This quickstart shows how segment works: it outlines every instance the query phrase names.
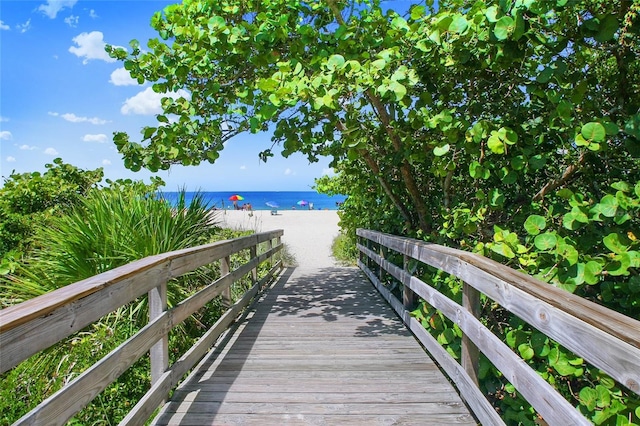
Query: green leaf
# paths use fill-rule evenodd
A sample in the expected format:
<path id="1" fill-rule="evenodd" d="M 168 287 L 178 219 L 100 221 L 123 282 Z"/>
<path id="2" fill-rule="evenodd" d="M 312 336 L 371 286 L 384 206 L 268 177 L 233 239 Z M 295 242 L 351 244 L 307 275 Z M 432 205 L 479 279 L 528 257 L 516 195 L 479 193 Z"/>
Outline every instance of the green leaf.
<path id="1" fill-rule="evenodd" d="M 487 145 L 489 149 L 493 152 L 498 154 L 502 154 L 505 152 L 505 148 L 503 143 L 500 139 L 497 133 L 498 132 L 493 131 L 487 142 Z"/>
<path id="2" fill-rule="evenodd" d="M 584 271 L 584 280 L 587 284 L 592 285 L 599 283 L 599 277 L 602 271 L 602 266 L 599 262 L 595 261 L 590 261 L 585 264 Z"/>
<path id="3" fill-rule="evenodd" d="M 579 397 L 580 401 L 589 411 L 593 411 L 596 406 L 597 394 L 596 390 L 588 387 L 583 387 L 579 393 Z"/>
<path id="4" fill-rule="evenodd" d="M 626 252 L 628 249 L 630 241 L 628 241 L 625 237 L 621 237 L 619 234 L 611 233 L 605 237 L 604 236 L 603 242 L 606 247 L 613 253 L 620 254 Z"/>
<path id="5" fill-rule="evenodd" d="M 446 154 L 450 150 L 450 146 L 449 144 L 445 144 L 445 145 L 435 147 L 433 150 L 434 155 L 437 156 L 442 156 Z"/>
<path id="6" fill-rule="evenodd" d="M 611 40 L 614 36 L 619 27 L 618 18 L 614 15 L 608 15 L 603 19 L 601 19 L 599 24 L 598 31 L 594 38 L 599 42 L 605 42 Z"/>
<path id="7" fill-rule="evenodd" d="M 494 188 L 490 190 L 489 197 L 491 206 L 498 207 L 503 205 L 505 200 L 505 198 L 503 192 L 498 188 Z"/>
<path id="8" fill-rule="evenodd" d="M 606 387 L 601 385 L 597 385 L 596 387 L 597 397 L 597 406 L 600 408 L 605 408 L 610 406 L 611 402 L 611 392 Z"/>
<path id="9" fill-rule="evenodd" d="M 496 24 L 494 29 L 494 33 L 495 37 L 499 40 L 503 40 L 507 39 L 509 35 L 515 28 L 514 21 L 510 16 L 504 16 L 498 20 Z"/>
<path id="10" fill-rule="evenodd" d="M 468 21 L 463 17 L 465 16 L 457 15 L 453 20 L 449 26 L 449 31 L 460 34 L 464 32 L 468 27 L 469 26 Z"/>
<path id="11" fill-rule="evenodd" d="M 269 78 L 265 79 L 259 80 L 257 85 L 259 89 L 266 92 L 270 92 L 273 91 L 278 88 L 278 82 L 272 78 Z"/>
<path id="12" fill-rule="evenodd" d="M 593 142 L 603 142 L 606 137 L 606 133 L 605 129 L 603 125 L 597 122 L 591 122 L 582 126 L 581 133 L 584 139 Z"/>
<path id="13" fill-rule="evenodd" d="M 516 256 L 515 255 L 511 248 L 507 245 L 503 243 L 499 243 L 495 244 L 491 244 L 491 250 L 501 255 L 510 259 L 514 258 Z"/>
<path id="14" fill-rule="evenodd" d="M 631 267 L 631 256 L 627 253 L 621 253 L 623 254 L 615 255 L 613 259 L 605 268 L 609 275 L 614 276 L 624 276 L 629 275 L 628 267 Z"/>
<path id="15" fill-rule="evenodd" d="M 421 18 L 425 15 L 426 10 L 424 6 L 413 5 L 410 10 L 410 15 L 412 20 L 417 20 Z"/>
<path id="16" fill-rule="evenodd" d="M 327 67 L 329 70 L 333 70 L 340 69 L 344 66 L 345 62 L 345 58 L 342 55 L 338 54 L 334 54 L 328 59 L 327 63 Z"/>
<path id="17" fill-rule="evenodd" d="M 514 348 L 515 348 L 518 343 L 517 344 L 519 336 L 520 338 L 521 331 L 519 330 L 510 330 L 506 335 L 506 342 L 509 347 Z"/>
<path id="18" fill-rule="evenodd" d="M 397 30 L 405 31 L 407 32 L 411 30 L 407 23 L 407 21 L 403 18 L 399 16 L 397 16 L 392 20 L 391 24 L 392 28 L 396 29 Z"/>
<path id="19" fill-rule="evenodd" d="M 156 129 L 155 127 L 145 127 L 144 130 L 143 138 L 146 139 L 148 139 L 155 133 Z"/>
<path id="20" fill-rule="evenodd" d="M 371 61 L 371 66 L 375 69 L 380 70 L 384 69 L 386 65 L 386 61 L 383 59 L 378 59 L 372 62 Z"/>
<path id="21" fill-rule="evenodd" d="M 488 21 L 492 23 L 499 21 L 497 15 L 498 17 L 499 10 L 497 6 L 492 6 L 486 9 L 485 16 L 486 16 Z"/>
<path id="22" fill-rule="evenodd" d="M 615 196 L 609 194 L 609 195 L 604 196 L 599 204 L 600 208 L 600 212 L 607 217 L 614 217 L 616 213 L 617 209 L 619 205 L 618 200 Z"/>
<path id="23" fill-rule="evenodd" d="M 212 16 L 214 17 L 210 18 L 207 24 L 208 28 L 212 30 L 227 26 L 226 25 L 225 19 L 220 16 Z"/>
<path id="24" fill-rule="evenodd" d="M 612 184 L 611 187 L 617 190 L 624 192 L 630 192 L 631 190 L 631 188 L 629 184 L 625 182 L 621 181 L 620 181 Z"/>
<path id="25" fill-rule="evenodd" d="M 576 212 L 572 211 L 563 216 L 563 226 L 567 229 L 571 230 L 575 230 L 579 229 L 582 225 L 581 221 L 579 221 Z"/>
<path id="26" fill-rule="evenodd" d="M 405 86 L 402 84 L 396 81 L 391 81 L 389 85 L 389 89 L 394 92 L 396 100 L 396 101 L 400 101 L 407 94 L 407 90 Z"/>
<path id="27" fill-rule="evenodd" d="M 534 352 L 533 348 L 526 343 L 524 343 L 518 346 L 518 350 L 521 356 L 524 360 L 529 360 L 533 358 L 534 354 Z"/>
<path id="28" fill-rule="evenodd" d="M 526 220 L 524 224 L 525 230 L 531 235 L 537 235 L 546 227 L 546 223 L 545 218 L 539 215 L 530 215 Z"/>

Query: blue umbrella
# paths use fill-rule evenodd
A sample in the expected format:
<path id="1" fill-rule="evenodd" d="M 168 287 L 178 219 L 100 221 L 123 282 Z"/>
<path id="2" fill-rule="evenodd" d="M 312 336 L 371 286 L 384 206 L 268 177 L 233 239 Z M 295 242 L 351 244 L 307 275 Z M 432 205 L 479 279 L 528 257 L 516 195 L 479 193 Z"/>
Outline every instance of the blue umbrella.
<path id="1" fill-rule="evenodd" d="M 274 202 L 275 201 L 271 201 L 264 203 L 269 207 L 273 208 L 277 208 L 279 207 L 278 203 Z"/>
<path id="2" fill-rule="evenodd" d="M 308 203 L 308 202 L 304 200 L 301 200 L 297 202 L 298 205 L 303 206 L 307 205 Z"/>

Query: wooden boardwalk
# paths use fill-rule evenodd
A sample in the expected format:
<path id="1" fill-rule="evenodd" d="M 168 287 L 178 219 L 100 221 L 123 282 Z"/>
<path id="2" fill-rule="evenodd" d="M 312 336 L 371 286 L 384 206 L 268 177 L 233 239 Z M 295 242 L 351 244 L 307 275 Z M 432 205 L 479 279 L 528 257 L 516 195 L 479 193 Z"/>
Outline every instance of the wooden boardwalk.
<path id="1" fill-rule="evenodd" d="M 395 314 L 357 268 L 335 268 L 317 269 L 287 269 L 279 280 L 201 363 L 197 369 L 177 390 L 154 421 L 154 425 L 348 425 L 473 425 L 477 424 L 452 386 Z"/>

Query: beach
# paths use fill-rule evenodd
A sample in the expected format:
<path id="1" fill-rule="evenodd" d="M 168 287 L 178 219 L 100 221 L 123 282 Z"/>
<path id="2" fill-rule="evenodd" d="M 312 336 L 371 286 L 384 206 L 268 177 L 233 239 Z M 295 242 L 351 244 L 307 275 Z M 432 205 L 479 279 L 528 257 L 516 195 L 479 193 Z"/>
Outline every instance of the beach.
<path id="1" fill-rule="evenodd" d="M 275 216 L 268 210 L 245 211 L 239 210 L 216 210 L 215 220 L 219 222 L 221 227 L 239 230 L 250 230 L 261 232 L 279 229 L 284 229 L 283 241 L 287 247 L 288 252 L 293 255 L 299 268 L 318 268 L 335 266 L 336 262 L 332 255 L 331 246 L 334 238 L 339 235 L 338 223 L 339 219 L 337 210 L 279 210 Z"/>

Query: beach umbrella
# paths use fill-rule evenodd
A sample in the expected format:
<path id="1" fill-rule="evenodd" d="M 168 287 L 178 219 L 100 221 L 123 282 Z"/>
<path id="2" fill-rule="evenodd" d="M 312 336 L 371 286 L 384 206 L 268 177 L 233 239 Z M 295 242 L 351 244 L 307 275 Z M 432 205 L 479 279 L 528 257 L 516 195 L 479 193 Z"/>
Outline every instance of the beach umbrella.
<path id="1" fill-rule="evenodd" d="M 297 202 L 297 205 L 304 206 L 308 204 L 308 202 L 304 200 L 301 200 Z"/>
<path id="2" fill-rule="evenodd" d="M 236 194 L 229 197 L 230 202 L 231 201 L 236 201 L 245 200 L 243 199 L 245 198 L 240 195 Z"/>
<path id="3" fill-rule="evenodd" d="M 270 201 L 265 203 L 268 207 L 274 208 L 278 208 L 279 206 L 279 204 L 273 201 Z"/>

